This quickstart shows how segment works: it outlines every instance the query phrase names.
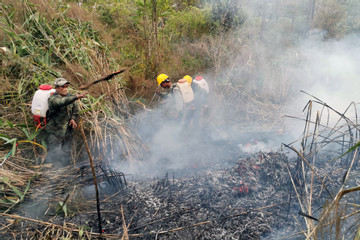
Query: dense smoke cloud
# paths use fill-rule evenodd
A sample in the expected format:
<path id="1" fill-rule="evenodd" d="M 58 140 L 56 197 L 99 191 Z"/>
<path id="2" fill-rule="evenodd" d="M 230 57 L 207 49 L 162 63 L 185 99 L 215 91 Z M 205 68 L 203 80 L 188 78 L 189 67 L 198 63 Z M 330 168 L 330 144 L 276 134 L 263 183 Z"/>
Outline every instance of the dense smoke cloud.
<path id="1" fill-rule="evenodd" d="M 353 34 L 349 35 L 340 40 L 324 40 L 324 33 L 319 31 L 308 37 L 300 47 L 300 51 L 303 55 L 304 61 L 299 67 L 299 71 L 304 71 L 307 77 L 301 82 L 296 83 L 294 88 L 302 89 L 316 96 L 340 111 L 344 111 L 352 101 L 359 102 L 359 97 L 358 90 L 360 86 L 360 72 L 358 65 L 360 58 L 360 36 Z"/>
<path id="2" fill-rule="evenodd" d="M 355 34 L 348 35 L 340 39 L 328 39 L 326 31 L 316 29 L 312 30 L 308 18 L 301 22 L 298 16 L 305 15 L 308 9 L 304 4 L 283 3 L 279 5 L 253 1 L 233 1 L 241 10 L 241 14 L 246 14 L 246 21 L 242 27 L 210 41 L 209 50 L 218 53 L 223 50 L 226 59 L 217 59 L 220 65 L 215 67 L 216 75 L 212 74 L 214 68 L 203 74 L 208 79 L 212 88 L 210 91 L 212 100 L 205 128 L 201 130 L 182 125 L 181 122 L 169 122 L 160 117 L 157 111 L 161 111 L 161 107 L 152 112 L 140 113 L 137 117 L 136 128 L 150 148 L 146 166 L 141 169 L 153 175 L 163 174 L 167 171 L 188 170 L 194 165 L 206 165 L 216 158 L 222 159 L 231 158 L 237 155 L 253 154 L 259 151 L 274 151 L 280 148 L 282 142 L 286 143 L 295 139 L 301 135 L 304 125 L 302 121 L 284 120 L 283 115 L 297 116 L 304 118 L 303 108 L 311 97 L 299 91 L 303 90 L 317 97 L 340 111 L 344 111 L 352 101 L 357 102 L 357 91 L 359 84 L 360 71 L 356 66 L 360 59 L 360 51 L 359 36 Z M 219 94 L 217 82 L 224 82 L 230 86 L 239 87 L 239 91 L 231 92 L 232 95 L 224 96 L 224 91 Z M 261 117 L 247 117 L 247 109 L 254 112 L 251 106 L 268 117 L 270 124 L 261 123 Z M 247 106 L 239 112 L 238 109 L 246 105 L 246 101 L 253 101 L 252 104 L 265 101 L 257 105 Z M 274 108 L 259 109 L 264 103 L 270 103 Z"/>
<path id="3" fill-rule="evenodd" d="M 229 72 L 233 71 L 246 89 L 268 90 L 277 95 L 283 94 L 282 102 L 291 100 L 300 103 L 299 109 L 306 104 L 306 101 L 298 102 L 302 99 L 300 89 L 308 92 L 327 102 L 340 110 L 344 110 L 353 101 L 358 102 L 356 90 L 360 84 L 357 80 L 360 76 L 360 70 L 356 67 L 360 57 L 360 36 L 354 33 L 335 39 L 331 39 L 327 30 L 312 28 L 316 19 L 316 14 L 321 11 L 320 6 L 315 5 L 315 17 L 309 15 L 311 5 L 311 1 L 294 2 L 290 1 L 248 1 L 244 0 L 237 3 L 246 14 L 247 19 L 238 36 L 242 41 L 237 42 L 238 46 L 233 46 L 234 52 L 245 44 L 250 47 L 251 64 L 255 66 L 249 77 L 249 71 L 244 70 L 244 62 L 236 56 L 233 60 L 238 62 L 239 69 L 229 68 L 224 69 L 224 75 L 229 76 Z M 345 23 L 333 22 L 333 25 L 341 25 L 346 28 Z M 335 20 L 329 16 L 324 21 L 331 22 Z M 251 82 L 242 79 L 252 78 Z M 349 21 L 345 17 L 342 22 Z M 285 95 L 282 91 L 287 91 Z"/>
<path id="4" fill-rule="evenodd" d="M 118 166 L 122 171 L 144 177 L 162 177 L 167 173 L 176 177 L 191 173 L 200 175 L 213 166 L 219 168 L 231 167 L 238 156 L 249 156 L 260 151 L 277 151 L 281 144 L 300 139 L 304 129 L 305 122 L 291 119 L 284 121 L 279 115 L 290 115 L 305 118 L 307 114 L 302 111 L 308 101 L 313 98 L 299 91 L 303 90 L 319 98 L 342 113 L 352 101 L 358 102 L 358 95 L 360 71 L 357 67 L 360 57 L 360 40 L 358 35 L 351 34 L 339 39 L 329 39 L 326 31 L 317 29 L 309 30 L 310 25 L 306 20 L 303 25 L 291 23 L 291 14 L 304 11 L 296 10 L 297 5 L 293 4 L 293 12 L 282 12 L 280 7 L 274 12 L 274 5 L 269 3 L 259 8 L 260 2 L 250 1 L 245 7 L 248 19 L 243 28 L 219 37 L 211 42 L 209 49 L 215 53 L 221 53 L 226 59 L 217 59 L 220 64 L 203 75 L 211 82 L 210 94 L 212 99 L 204 127 L 199 129 L 183 124 L 179 121 L 168 121 L 161 116 L 162 107 L 146 112 L 137 114 L 134 126 L 149 147 L 149 153 L 145 163 L 135 172 L 122 166 Z M 273 233 L 265 239 L 278 239 L 285 235 L 273 229 Z M 266 124 L 261 120 L 264 115 L 271 124 Z M 278 131 L 283 123 L 284 131 Z M 271 109 L 267 106 L 280 106 Z M 258 109 L 267 104 L 263 109 Z M 221 85 L 221 91 L 217 88 Z"/>
<path id="5" fill-rule="evenodd" d="M 287 110 L 286 114 L 304 119 L 306 118 L 306 110 L 302 111 L 309 100 L 317 101 L 316 99 L 299 91 L 302 90 L 314 96 L 324 102 L 332 108 L 340 113 L 345 113 L 346 117 L 355 122 L 356 110 L 359 100 L 358 90 L 360 86 L 360 72 L 357 66 L 360 59 L 360 52 L 359 35 L 353 34 L 348 35 L 339 40 L 325 40 L 326 33 L 324 31 L 314 30 L 304 39 L 298 47 L 298 51 L 301 56 L 301 60 L 296 70 L 301 78 L 294 82 L 292 88 L 292 95 L 287 104 Z M 345 128 L 339 132 L 340 136 L 346 131 L 347 122 L 343 120 L 341 115 L 325 108 L 320 104 L 314 102 L 312 106 L 312 121 L 315 122 L 317 117 L 316 112 L 319 112 L 321 119 L 321 124 L 328 127 L 329 130 L 336 126 L 344 126 Z M 287 119 L 287 130 L 300 139 L 303 130 L 305 126 L 304 121 L 299 120 Z M 337 150 L 340 146 L 333 143 L 322 149 L 328 152 Z M 313 123 L 309 128 L 310 132 L 314 132 L 315 126 Z M 332 134 L 333 140 L 339 134 Z M 353 101 L 356 105 L 350 105 Z M 325 136 L 325 132 L 321 133 Z"/>
<path id="6" fill-rule="evenodd" d="M 203 171 L 212 168 L 217 160 L 223 160 L 222 168 L 227 166 L 227 160 L 231 160 L 235 152 L 230 147 L 225 151 L 224 146 L 229 140 L 229 135 L 218 127 L 213 126 L 211 121 L 203 120 L 202 124 L 199 128 L 194 127 L 192 122 L 189 126 L 180 119 L 170 119 L 165 117 L 166 111 L 160 104 L 158 108 L 138 114 L 132 127 L 136 128 L 144 143 L 149 147 L 149 151 L 145 158 L 145 162 L 132 168 L 124 165 L 115 167 L 126 173 L 130 173 L 136 175 L 136 177 L 163 177 L 167 172 L 171 175 L 174 173 L 176 177 L 189 174 L 197 174 L 199 170 Z"/>

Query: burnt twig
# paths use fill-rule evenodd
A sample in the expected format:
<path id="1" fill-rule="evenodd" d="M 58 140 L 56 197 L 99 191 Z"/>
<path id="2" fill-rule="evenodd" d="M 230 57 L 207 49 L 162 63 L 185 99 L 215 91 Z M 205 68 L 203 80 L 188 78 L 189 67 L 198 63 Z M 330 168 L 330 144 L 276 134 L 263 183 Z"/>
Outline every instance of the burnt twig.
<path id="1" fill-rule="evenodd" d="M 86 138 L 83 128 L 82 120 L 81 118 L 80 127 L 80 128 L 83 138 L 86 148 L 90 162 L 91 167 L 92 171 L 95 188 L 96 194 L 97 207 L 99 226 L 99 233 L 101 236 L 102 232 L 101 217 L 100 209 L 99 196 L 97 181 L 96 178 L 95 170 L 92 157 L 91 154 Z"/>
<path id="2" fill-rule="evenodd" d="M 325 184 L 321 178 L 319 176 L 308 162 L 303 156 L 303 155 L 296 150 L 293 146 L 289 146 L 285 144 L 283 144 L 284 146 L 289 148 L 293 150 L 294 152 L 298 154 L 298 155 L 309 167 L 312 171 L 316 175 L 318 179 L 321 183 L 327 192 L 328 192 L 332 199 L 334 199 L 334 197 L 331 193 L 327 188 Z"/>
<path id="3" fill-rule="evenodd" d="M 99 83 L 99 82 L 109 80 L 118 74 L 119 74 L 125 71 L 127 69 L 122 69 L 122 70 L 109 74 L 98 79 L 92 82 L 82 86 L 81 86 L 77 88 L 81 90 L 85 90 L 87 89 L 93 85 Z"/>
<path id="4" fill-rule="evenodd" d="M 318 219 L 309 215 L 304 213 L 301 211 L 299 211 L 298 214 L 302 216 L 306 217 L 313 220 L 320 221 Z"/>

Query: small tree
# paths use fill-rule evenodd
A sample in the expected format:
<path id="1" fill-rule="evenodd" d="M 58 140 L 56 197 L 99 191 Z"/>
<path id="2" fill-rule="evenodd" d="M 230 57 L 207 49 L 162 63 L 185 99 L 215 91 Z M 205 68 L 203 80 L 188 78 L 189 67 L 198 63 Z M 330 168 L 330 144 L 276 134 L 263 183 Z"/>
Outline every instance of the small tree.
<path id="1" fill-rule="evenodd" d="M 245 18 L 240 9 L 238 6 L 238 1 L 236 0 L 217 0 L 213 3 L 212 12 L 212 17 L 213 21 L 218 23 L 220 28 L 218 30 L 221 32 L 228 32 L 228 31 L 237 27 L 243 24 L 245 20 Z"/>

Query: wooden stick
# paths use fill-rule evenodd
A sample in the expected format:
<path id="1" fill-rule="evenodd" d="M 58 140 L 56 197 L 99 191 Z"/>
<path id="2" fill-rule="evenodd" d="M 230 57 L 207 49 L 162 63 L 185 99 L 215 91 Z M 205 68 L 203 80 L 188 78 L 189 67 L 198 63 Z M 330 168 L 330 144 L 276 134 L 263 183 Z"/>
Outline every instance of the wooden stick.
<path id="1" fill-rule="evenodd" d="M 129 240 L 128 232 L 128 228 L 126 224 L 124 214 L 122 204 L 121 206 L 121 210 L 123 223 L 122 224 L 124 233 L 123 234 L 122 240 L 125 239 L 125 240 Z"/>
<path id="2" fill-rule="evenodd" d="M 82 86 L 81 86 L 77 88 L 81 90 L 85 90 L 87 89 L 93 85 L 99 83 L 99 82 L 109 80 L 114 77 L 114 76 L 123 72 L 128 69 L 122 69 L 122 70 L 109 74 L 98 79 L 92 82 Z"/>
<path id="3" fill-rule="evenodd" d="M 90 162 L 95 187 L 96 195 L 97 206 L 98 218 L 99 224 L 98 222 L 99 232 L 100 236 L 103 232 L 102 231 L 101 218 L 100 207 L 99 194 L 98 187 L 97 183 L 95 170 L 92 157 L 91 154 L 86 138 L 83 127 L 83 121 L 81 118 L 80 127 L 80 128 L 83 138 L 86 148 Z"/>
<path id="4" fill-rule="evenodd" d="M 29 221 L 35 222 L 40 224 L 45 225 L 52 227 L 63 228 L 70 231 L 76 231 L 78 232 L 80 230 L 70 228 L 55 224 L 38 220 L 25 217 L 24 217 L 17 215 L 13 215 L 4 213 L 0 213 L 1 216 L 9 217 L 15 219 L 19 219 Z"/>

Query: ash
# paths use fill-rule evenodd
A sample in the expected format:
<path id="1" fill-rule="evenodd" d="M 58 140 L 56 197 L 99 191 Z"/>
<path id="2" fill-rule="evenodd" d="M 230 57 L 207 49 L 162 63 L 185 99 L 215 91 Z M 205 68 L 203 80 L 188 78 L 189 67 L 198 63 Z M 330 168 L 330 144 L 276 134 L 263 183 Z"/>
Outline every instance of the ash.
<path id="1" fill-rule="evenodd" d="M 288 173 L 286 169 L 287 159 L 283 153 L 260 153 L 250 158 L 240 158 L 232 168 L 217 170 L 178 179 L 174 173 L 168 173 L 163 178 L 150 181 L 128 181 L 128 187 L 101 204 L 102 212 L 102 224 L 105 234 L 123 234 L 122 206 L 129 237 L 143 239 L 260 239 L 271 233 L 273 229 L 292 229 L 293 225 L 288 223 L 287 219 L 289 212 L 291 196 Z M 76 216 L 77 219 L 89 218 L 88 224 L 96 233 L 98 221 L 95 212 L 92 216 Z"/>
<path id="2" fill-rule="evenodd" d="M 260 152 L 254 155 L 226 162 L 232 167 L 221 169 L 223 162 L 214 162 L 207 168 L 199 163 L 190 175 L 178 174 L 174 172 L 169 172 L 157 179 L 147 179 L 135 180 L 125 174 L 97 167 L 97 173 L 100 190 L 101 224 L 104 231 L 104 238 L 117 239 L 127 236 L 131 239 L 291 239 L 298 240 L 304 237 L 299 231 L 304 223 L 304 217 L 299 215 L 300 208 L 294 190 L 295 185 L 301 198 L 305 198 L 304 192 L 308 186 L 303 184 L 297 174 L 297 161 L 289 160 L 285 153 L 279 152 Z M 65 169 L 75 180 L 65 186 L 64 174 L 54 180 L 54 184 L 47 184 L 55 189 L 59 189 L 56 194 L 57 200 L 49 202 L 50 206 L 54 206 L 59 200 L 63 200 L 69 192 L 74 193 L 69 199 L 67 214 L 56 212 L 50 210 L 40 216 L 42 220 L 60 226 L 80 227 L 88 232 L 98 233 L 98 218 L 96 208 L 95 194 L 90 191 L 85 197 L 76 194 L 72 185 L 82 179 L 83 190 L 94 187 L 91 183 L 91 172 L 89 167 L 82 166 L 78 168 Z M 340 187 L 345 170 L 340 168 L 343 163 L 339 160 L 333 163 L 325 160 L 330 158 L 324 155 L 324 159 L 317 159 L 322 163 L 320 168 L 315 168 L 321 180 L 331 173 L 329 180 L 325 184 L 331 192 Z M 11 230 L 17 237 L 25 239 L 37 239 L 43 237 L 40 233 L 52 230 L 43 225 L 28 221 L 23 221 L 21 225 L 15 224 L 11 226 Z M 313 217 L 318 218 L 321 214 L 321 209 L 329 198 L 329 194 L 320 182 L 314 181 L 313 188 L 316 193 L 313 197 Z M 5 239 L 11 237 L 10 231 L 0 235 Z M 351 202 L 357 202 L 354 195 Z M 29 213 L 19 213 L 23 216 Z M 78 172 L 76 178 L 74 172 Z M 88 239 L 97 238 L 93 236 Z"/>

